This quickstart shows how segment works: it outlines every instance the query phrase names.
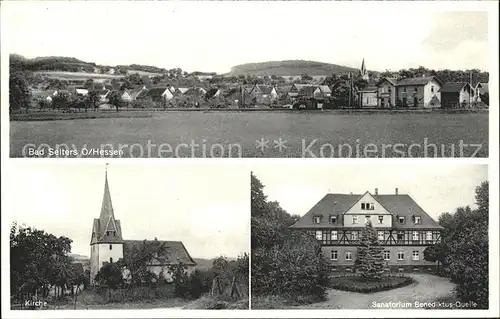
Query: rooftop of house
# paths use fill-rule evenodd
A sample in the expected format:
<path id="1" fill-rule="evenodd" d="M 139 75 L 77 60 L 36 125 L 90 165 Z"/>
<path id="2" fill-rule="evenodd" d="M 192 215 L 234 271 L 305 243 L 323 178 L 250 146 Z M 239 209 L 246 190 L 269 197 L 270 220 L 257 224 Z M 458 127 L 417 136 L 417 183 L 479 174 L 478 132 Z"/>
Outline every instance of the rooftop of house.
<path id="1" fill-rule="evenodd" d="M 158 241 L 148 240 L 125 240 L 123 243 L 123 255 L 125 260 L 130 260 L 135 253 L 147 250 L 152 253 L 156 253 L 154 258 L 153 265 L 162 265 L 177 264 L 181 263 L 188 266 L 193 266 L 197 263 L 192 259 L 184 245 L 181 241 L 164 241 L 156 240 Z"/>
<path id="2" fill-rule="evenodd" d="M 461 92 L 464 87 L 469 87 L 469 84 L 464 82 L 447 82 L 440 88 L 440 92 L 445 93 L 457 93 Z"/>
<path id="3" fill-rule="evenodd" d="M 330 215 L 337 215 L 340 220 L 340 226 L 342 223 L 344 214 L 350 210 L 356 202 L 358 202 L 365 194 L 327 194 L 292 226 L 292 228 L 306 228 L 333 227 L 329 222 Z M 413 216 L 420 216 L 421 220 L 421 224 L 415 224 L 407 223 L 403 225 L 398 223 L 393 220 L 392 228 L 415 228 L 426 229 L 433 228 L 437 229 L 441 228 L 409 195 L 405 194 L 378 195 L 370 194 L 373 198 L 395 218 L 401 216 L 406 218 L 406 220 L 411 220 Z M 312 219 L 316 216 L 320 216 L 320 224 L 314 223 Z"/>

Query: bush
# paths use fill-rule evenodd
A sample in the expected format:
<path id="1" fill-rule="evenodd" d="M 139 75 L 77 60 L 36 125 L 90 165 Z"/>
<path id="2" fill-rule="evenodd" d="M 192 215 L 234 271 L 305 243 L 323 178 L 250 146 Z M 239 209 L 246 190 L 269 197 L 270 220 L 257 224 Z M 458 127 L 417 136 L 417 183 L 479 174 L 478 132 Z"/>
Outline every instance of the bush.
<path id="1" fill-rule="evenodd" d="M 321 254 L 321 246 L 315 239 L 303 232 L 290 230 L 289 226 L 293 224 L 297 217 L 292 216 L 282 209 L 278 202 L 269 202 L 263 192 L 263 184 L 252 174 L 251 196 L 252 218 L 251 224 L 252 244 L 252 293 L 256 295 L 285 295 L 297 298 L 304 296 L 312 296 L 316 299 L 324 299 L 328 283 L 327 266 Z"/>

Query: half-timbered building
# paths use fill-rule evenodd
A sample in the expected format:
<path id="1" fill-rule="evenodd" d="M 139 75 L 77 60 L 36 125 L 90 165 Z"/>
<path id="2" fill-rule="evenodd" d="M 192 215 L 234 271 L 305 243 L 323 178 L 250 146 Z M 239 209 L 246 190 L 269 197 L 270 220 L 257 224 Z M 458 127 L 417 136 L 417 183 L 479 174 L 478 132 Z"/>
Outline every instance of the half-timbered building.
<path id="1" fill-rule="evenodd" d="M 377 189 L 374 194 L 367 192 L 361 195 L 349 194 L 327 194 L 290 228 L 297 230 L 305 231 L 321 243 L 323 256 L 336 270 L 353 270 L 356 258 L 357 249 L 362 231 L 369 220 L 377 232 L 378 239 L 384 250 L 384 258 L 387 262 L 387 268 L 393 270 L 414 270 L 414 268 L 433 268 L 436 263 L 424 261 L 424 251 L 427 247 L 440 241 L 440 226 L 408 195 L 399 193 L 397 188 L 394 194 L 379 194 Z"/>

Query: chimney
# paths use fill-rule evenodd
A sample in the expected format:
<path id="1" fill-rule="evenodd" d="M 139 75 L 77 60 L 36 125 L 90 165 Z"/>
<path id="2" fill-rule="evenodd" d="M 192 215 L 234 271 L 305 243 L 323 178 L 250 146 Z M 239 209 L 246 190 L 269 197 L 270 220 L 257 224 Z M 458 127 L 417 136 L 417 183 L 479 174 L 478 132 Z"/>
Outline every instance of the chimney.
<path id="1" fill-rule="evenodd" d="M 398 195 L 398 188 L 395 188 L 395 195 Z"/>
<path id="2" fill-rule="evenodd" d="M 375 195 L 378 195 L 378 188 L 375 188 Z"/>

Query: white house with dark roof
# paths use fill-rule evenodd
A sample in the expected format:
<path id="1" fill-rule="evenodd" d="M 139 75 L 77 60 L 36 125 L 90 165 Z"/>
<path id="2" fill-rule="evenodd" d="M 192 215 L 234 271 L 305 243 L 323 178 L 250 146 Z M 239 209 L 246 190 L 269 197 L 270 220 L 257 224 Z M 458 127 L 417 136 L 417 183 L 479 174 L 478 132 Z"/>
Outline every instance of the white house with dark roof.
<path id="1" fill-rule="evenodd" d="M 424 251 L 427 247 L 440 241 L 440 232 L 442 228 L 408 195 L 399 193 L 397 188 L 394 194 L 378 194 L 377 188 L 373 194 L 367 191 L 363 194 L 327 194 L 290 228 L 292 229 L 304 231 L 319 241 L 322 247 L 323 257 L 335 268 L 352 270 L 355 264 L 357 248 L 360 242 L 360 235 L 367 222 L 370 221 L 377 232 L 379 241 L 384 249 L 384 258 L 387 262 L 387 268 L 412 270 L 416 268 L 424 269 L 433 268 L 436 264 L 424 260 Z"/>
<path id="2" fill-rule="evenodd" d="M 120 220 L 115 218 L 106 171 L 105 176 L 104 194 L 99 218 L 93 219 L 92 231 L 90 245 L 91 249 L 90 270 L 91 284 L 94 284 L 94 279 L 96 275 L 105 262 L 113 263 L 118 261 L 122 258 L 126 260 L 132 257 L 133 253 L 145 247 L 152 250 L 159 247 L 153 243 L 161 245 L 163 249 L 158 249 L 154 259 L 149 266 L 151 271 L 157 275 L 162 274 L 167 281 L 171 281 L 172 277 L 168 270 L 169 265 L 182 263 L 186 266 L 188 272 L 192 271 L 196 264 L 181 241 L 158 241 L 154 242 L 151 240 L 124 240 L 122 233 L 122 226 Z M 124 273 L 125 278 L 127 278 L 128 272 L 125 268 Z"/>
<path id="3" fill-rule="evenodd" d="M 390 108 L 396 106 L 404 108 L 412 107 L 413 108 L 434 108 L 441 107 L 441 95 L 440 90 L 443 84 L 437 77 L 433 76 L 423 77 L 407 78 L 403 79 L 389 78 L 381 78 L 377 84 L 377 96 L 378 102 L 377 107 L 382 108 Z"/>

